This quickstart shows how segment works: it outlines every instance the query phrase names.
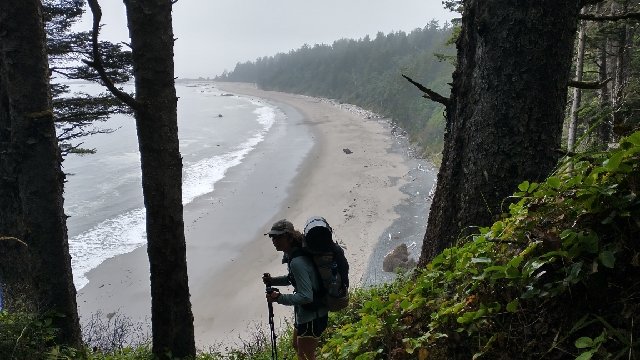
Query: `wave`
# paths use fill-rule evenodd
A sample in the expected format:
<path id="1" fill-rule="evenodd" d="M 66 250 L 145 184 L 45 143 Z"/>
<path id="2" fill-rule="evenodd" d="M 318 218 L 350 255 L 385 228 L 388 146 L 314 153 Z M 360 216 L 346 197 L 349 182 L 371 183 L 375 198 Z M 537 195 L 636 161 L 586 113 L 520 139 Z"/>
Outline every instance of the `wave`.
<path id="1" fill-rule="evenodd" d="M 146 231 L 145 227 L 146 219 L 144 208 L 137 208 L 103 221 L 86 231 L 70 239 L 69 243 L 75 284 L 78 290 L 85 286 L 88 282 L 86 274 L 104 261 L 112 257 L 133 251 L 146 243 Z M 215 183 L 221 180 L 229 169 L 242 163 L 243 159 L 263 140 L 275 121 L 278 109 L 254 99 L 243 98 L 258 107 L 253 112 L 256 116 L 256 121 L 261 125 L 261 129 L 237 146 L 226 153 L 201 160 L 187 166 L 183 172 L 183 189 L 182 193 L 183 205 L 189 204 L 199 197 L 214 191 Z"/>

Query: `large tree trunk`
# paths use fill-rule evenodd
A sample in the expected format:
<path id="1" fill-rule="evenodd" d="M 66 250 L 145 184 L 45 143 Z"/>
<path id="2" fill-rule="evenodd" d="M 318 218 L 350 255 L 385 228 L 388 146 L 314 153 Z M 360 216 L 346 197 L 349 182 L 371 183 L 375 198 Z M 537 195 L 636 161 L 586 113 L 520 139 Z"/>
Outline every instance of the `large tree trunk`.
<path id="1" fill-rule="evenodd" d="M 447 121 L 443 157 L 419 264 L 424 267 L 434 256 L 459 238 L 473 231 L 472 227 L 488 225 L 507 209 L 503 201 L 524 180 L 538 181 L 544 179 L 557 163 L 566 99 L 567 90 L 579 9 L 578 1 L 572 0 L 469 0 L 464 3 L 462 30 L 457 43 L 458 54 L 456 71 L 453 76 L 452 98 L 447 108 Z"/>
<path id="2" fill-rule="evenodd" d="M 160 358 L 166 358 L 166 352 L 171 351 L 172 356 L 181 358 L 195 355 L 193 318 L 189 296 L 182 202 L 182 165 L 179 147 L 177 121 L 177 100 L 174 83 L 173 45 L 174 41 L 171 16 L 172 0 L 125 0 L 134 66 L 136 97 L 139 106 L 135 113 L 141 157 L 143 192 L 146 211 L 148 248 L 151 276 L 153 353 Z"/>
<path id="3" fill-rule="evenodd" d="M 5 282 L 26 282 L 35 297 L 34 304 L 41 311 L 52 310 L 64 317 L 54 317 L 54 326 L 61 329 L 57 341 L 77 347 L 82 343 L 76 305 L 76 292 L 72 277 L 66 223 L 63 206 L 63 186 L 64 176 L 61 170 L 61 159 L 55 132 L 49 86 L 49 73 L 40 0 L 1 0 L 0 5 L 0 96 L 0 221 L 0 235 L 13 238 L 14 246 L 18 239 L 26 243 L 28 256 L 21 259 L 29 262 L 18 275 L 16 268 L 7 269 Z"/>

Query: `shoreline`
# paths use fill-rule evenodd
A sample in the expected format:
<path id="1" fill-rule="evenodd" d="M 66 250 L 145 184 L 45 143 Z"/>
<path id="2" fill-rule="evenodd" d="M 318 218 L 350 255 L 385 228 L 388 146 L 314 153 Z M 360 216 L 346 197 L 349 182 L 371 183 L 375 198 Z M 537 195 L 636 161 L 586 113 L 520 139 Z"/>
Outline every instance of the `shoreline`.
<path id="1" fill-rule="evenodd" d="M 300 229 L 308 217 L 315 215 L 325 216 L 334 229 L 337 240 L 345 245 L 345 251 L 350 263 L 350 280 L 355 287 L 372 283 L 370 274 L 375 272 L 375 263 L 391 243 L 383 241 L 387 235 L 396 242 L 413 241 L 421 226 L 426 227 L 426 220 L 406 221 L 406 212 L 412 211 L 409 216 L 425 211 L 422 199 L 423 187 L 416 185 L 425 179 L 414 172 L 425 160 L 413 159 L 402 149 L 408 142 L 393 135 L 387 120 L 367 118 L 318 99 L 306 96 L 259 90 L 249 84 L 229 83 L 213 83 L 218 89 L 250 98 L 255 97 L 277 107 L 286 114 L 287 119 L 272 129 L 263 143 L 244 159 L 242 164 L 230 169 L 223 180 L 217 183 L 214 192 L 201 197 L 185 208 L 185 231 L 187 238 L 189 279 L 197 346 L 202 349 L 215 344 L 229 344 L 266 326 L 267 319 L 263 285 L 260 278 L 264 271 L 279 275 L 287 270 L 281 263 L 281 255 L 263 235 L 274 221 L 285 217 Z M 84 318 L 99 310 L 105 315 L 116 310 L 136 320 L 149 321 L 150 307 L 148 263 L 144 247 L 108 260 L 88 274 L 89 284 L 78 292 L 79 309 Z M 292 309 L 282 306 L 275 306 L 277 327 L 288 326 L 286 321 L 291 318 Z M 378 264 L 381 273 L 381 259 Z"/>

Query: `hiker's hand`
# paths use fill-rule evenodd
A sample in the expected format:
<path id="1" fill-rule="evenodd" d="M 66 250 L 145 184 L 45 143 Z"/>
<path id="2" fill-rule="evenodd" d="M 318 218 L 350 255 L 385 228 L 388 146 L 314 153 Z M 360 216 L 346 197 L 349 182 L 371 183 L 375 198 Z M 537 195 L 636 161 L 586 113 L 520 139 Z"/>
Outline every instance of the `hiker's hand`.
<path id="1" fill-rule="evenodd" d="M 266 297 L 267 301 L 271 303 L 276 301 L 279 297 L 281 294 L 276 290 L 266 294 Z"/>
<path id="2" fill-rule="evenodd" d="M 264 284 L 268 286 L 271 286 L 272 278 L 270 274 L 268 273 L 264 273 L 262 279 Z"/>

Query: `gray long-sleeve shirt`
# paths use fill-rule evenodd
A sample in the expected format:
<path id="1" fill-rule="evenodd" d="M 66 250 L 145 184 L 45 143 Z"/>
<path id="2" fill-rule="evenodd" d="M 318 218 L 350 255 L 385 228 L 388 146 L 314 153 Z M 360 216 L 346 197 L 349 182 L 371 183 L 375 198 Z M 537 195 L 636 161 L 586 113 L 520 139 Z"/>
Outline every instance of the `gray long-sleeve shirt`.
<path id="1" fill-rule="evenodd" d="M 320 280 L 317 275 L 311 259 L 306 256 L 297 256 L 292 259 L 288 265 L 289 272 L 293 277 L 295 284 L 295 290 L 293 294 L 282 294 L 277 298 L 276 302 L 283 305 L 294 306 L 295 320 L 295 324 L 302 324 L 326 315 L 328 311 L 325 305 L 318 304 L 313 310 L 302 305 L 313 303 L 314 288 L 317 292 L 320 288 Z M 272 277 L 272 284 L 276 286 L 292 285 L 287 276 Z"/>

